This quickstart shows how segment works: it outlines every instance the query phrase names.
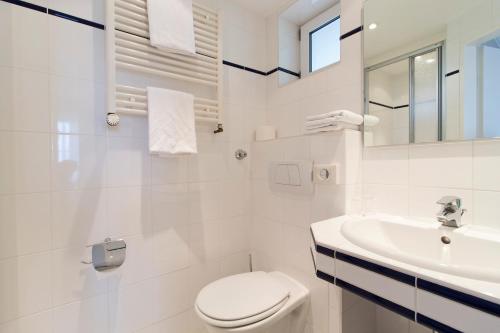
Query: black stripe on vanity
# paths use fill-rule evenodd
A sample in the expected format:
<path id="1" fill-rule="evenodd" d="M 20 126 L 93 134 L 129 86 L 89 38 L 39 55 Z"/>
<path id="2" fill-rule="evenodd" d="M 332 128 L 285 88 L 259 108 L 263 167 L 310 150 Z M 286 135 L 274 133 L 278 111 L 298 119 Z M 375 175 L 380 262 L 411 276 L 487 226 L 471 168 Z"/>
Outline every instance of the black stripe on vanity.
<path id="1" fill-rule="evenodd" d="M 500 304 L 494 303 L 487 300 L 482 299 L 478 297 L 467 294 L 435 283 L 420 279 L 417 279 L 417 288 L 427 291 L 434 294 L 479 310 L 493 315 L 499 317 L 500 317 Z"/>
<path id="2" fill-rule="evenodd" d="M 437 332 L 442 333 L 460 333 L 462 332 L 451 327 L 434 320 L 421 314 L 417 313 L 417 322 L 434 330 Z"/>
<path id="3" fill-rule="evenodd" d="M 17 0 L 0 0 L 1 1 L 33 10 L 51 15 L 85 25 L 102 30 L 106 27 L 102 24 L 91 21 L 75 16 L 61 12 L 37 5 L 25 1 Z"/>
<path id="4" fill-rule="evenodd" d="M 403 316 L 413 321 L 414 321 L 415 317 L 415 312 L 409 309 L 390 301 L 374 294 L 350 284 L 336 277 L 336 285 L 353 293 L 368 300 L 386 308 Z"/>
<path id="5" fill-rule="evenodd" d="M 450 72 L 445 75 L 447 77 L 449 77 L 459 73 L 461 71 L 457 70 L 453 70 L 455 71 Z"/>
<path id="6" fill-rule="evenodd" d="M 340 40 L 342 40 L 351 36 L 364 30 L 362 25 L 340 36 Z"/>
<path id="7" fill-rule="evenodd" d="M 335 258 L 336 254 L 336 253 L 334 250 L 324 247 L 320 245 L 316 245 L 316 250 L 317 252 L 332 258 Z"/>
<path id="8" fill-rule="evenodd" d="M 416 277 L 391 269 L 371 262 L 348 255 L 337 251 L 336 254 L 336 259 L 341 260 L 348 263 L 368 270 L 373 272 L 412 286 L 415 286 Z"/>
<path id="9" fill-rule="evenodd" d="M 321 279 L 332 284 L 335 284 L 335 277 L 332 276 L 319 270 L 316 271 L 316 276 Z"/>

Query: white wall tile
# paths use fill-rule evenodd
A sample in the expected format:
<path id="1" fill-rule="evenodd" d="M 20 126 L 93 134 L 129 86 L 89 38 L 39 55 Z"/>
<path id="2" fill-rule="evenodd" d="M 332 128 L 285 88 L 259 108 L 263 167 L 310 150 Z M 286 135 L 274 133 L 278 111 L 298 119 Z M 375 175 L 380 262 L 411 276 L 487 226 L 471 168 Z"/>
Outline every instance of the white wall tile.
<path id="1" fill-rule="evenodd" d="M 91 332 L 100 333 L 108 333 L 108 322 L 107 297 L 106 295 L 102 295 L 58 307 L 54 309 L 54 333 L 64 333 L 68 332 L 83 333 Z"/>
<path id="2" fill-rule="evenodd" d="M 108 234 L 114 237 L 121 237 L 133 235 L 145 235 L 151 232 L 151 189 L 147 187 L 131 187 L 129 188 L 111 188 L 106 190 L 107 201 L 106 206 L 106 214 L 108 225 Z"/>
<path id="3" fill-rule="evenodd" d="M 500 228 L 500 214 L 497 209 L 493 208 L 500 202 L 500 192 L 486 191 L 474 191 L 473 198 L 474 196 L 474 209 L 473 213 L 474 219 L 474 224 L 489 226 L 491 227 Z"/>
<path id="4" fill-rule="evenodd" d="M 22 132 L 0 132 L 0 155 L 4 157 L 0 161 L 0 190 L 4 193 L 20 193 L 48 191 L 50 188 L 50 139 L 49 134 Z"/>
<path id="5" fill-rule="evenodd" d="M 85 190 L 81 191 L 53 192 L 51 200 L 52 215 L 53 248 L 64 248 L 68 247 L 75 248 L 81 248 L 87 245 L 102 242 L 107 235 L 106 216 L 105 209 L 106 199 L 104 190 Z"/>
<path id="6" fill-rule="evenodd" d="M 189 194 L 189 210 L 190 220 L 192 223 L 196 223 L 204 221 L 209 221 L 217 219 L 221 216 L 220 210 L 221 206 L 220 197 L 220 187 L 218 183 L 214 182 L 209 182 L 205 183 L 191 183 L 188 188 Z"/>
<path id="7" fill-rule="evenodd" d="M 50 36 L 49 51 L 49 67 L 51 72 L 57 75 L 66 76 L 79 79 L 84 79 L 103 83 L 105 73 L 104 66 L 105 54 L 104 31 L 53 16 L 49 16 L 49 32 Z"/>
<path id="8" fill-rule="evenodd" d="M 40 312 L 33 315 L 22 317 L 4 324 L 0 324 L 0 333 L 31 333 L 35 332 L 40 333 L 53 333 L 52 310 Z"/>
<path id="9" fill-rule="evenodd" d="M 50 76 L 50 105 L 52 121 L 51 127 L 53 132 L 61 133 L 82 134 L 96 134 L 101 135 L 105 133 L 106 129 L 105 116 L 106 118 L 106 90 L 104 84 L 95 83 L 86 79 L 80 79 L 56 75 Z"/>
<path id="10" fill-rule="evenodd" d="M 153 281 L 149 280 L 144 280 L 139 283 L 111 291 L 108 297 L 108 307 L 110 315 L 110 333 L 131 333 L 150 325 L 153 321 L 153 294 L 154 290 L 153 285 Z"/>
<path id="11" fill-rule="evenodd" d="M 188 267 L 190 262 L 189 235 L 189 230 L 187 226 L 178 226 L 170 228 L 156 231 L 155 232 L 152 239 L 152 248 L 153 252 L 152 256 L 153 260 L 153 272 L 157 275 L 164 274 Z"/>
<path id="12" fill-rule="evenodd" d="M 91 265 L 81 263 L 82 259 L 88 261 L 91 259 L 90 251 L 83 248 L 63 249 L 52 252 L 52 297 L 55 306 L 60 305 L 78 300 L 105 293 L 107 290 L 107 280 L 101 279 Z"/>
<path id="13" fill-rule="evenodd" d="M 50 250 L 51 246 L 51 232 L 50 193 L 36 193 L 38 194 L 8 195 L 0 196 L 0 259 Z"/>
<path id="14" fill-rule="evenodd" d="M 192 306 L 192 299 L 189 288 L 189 279 L 188 270 L 180 270 L 180 271 L 158 277 L 152 281 L 153 299 L 153 306 L 152 316 L 155 321 L 167 318 L 187 310 Z"/>
<path id="15" fill-rule="evenodd" d="M 365 184 L 364 187 L 363 199 L 365 202 L 365 206 L 364 211 L 372 213 L 378 213 L 382 212 L 388 214 L 407 216 L 409 210 L 408 206 L 409 204 L 408 197 L 409 197 L 408 190 L 409 192 L 408 186 L 400 185 L 389 185 L 369 184 Z"/>
<path id="16" fill-rule="evenodd" d="M 368 184 L 406 185 L 407 185 L 409 181 L 408 170 L 409 166 L 408 155 L 408 146 L 394 146 L 396 147 L 378 148 L 370 148 L 364 150 L 363 163 L 363 181 Z"/>
<path id="17" fill-rule="evenodd" d="M 418 186 L 427 186 L 457 188 L 462 188 L 467 189 L 472 188 L 472 142 L 461 142 L 457 143 L 453 143 L 426 145 L 419 145 L 409 146 L 409 154 L 410 158 L 409 171 L 410 184 Z"/>
<path id="18" fill-rule="evenodd" d="M 182 156 L 171 158 L 163 158 L 154 156 L 152 159 L 152 185 L 161 185 L 173 183 L 180 183 L 188 181 L 188 157 Z"/>
<path id="19" fill-rule="evenodd" d="M 474 189 L 500 191 L 500 174 L 498 171 L 500 167 L 500 141 L 495 140 L 493 141 L 488 141 L 482 142 L 478 141 L 473 143 L 473 172 Z"/>
<path id="20" fill-rule="evenodd" d="M 2 296 L 0 299 L 0 323 L 4 323 L 11 320 L 24 316 L 36 313 L 50 308 L 52 304 L 51 293 L 51 276 L 50 263 L 51 261 L 49 253 L 38 254 L 9 259 L 0 261 L 0 293 Z"/>
<path id="21" fill-rule="evenodd" d="M 31 70 L 11 68 L 1 68 L 0 88 L 1 87 L 0 95 L 2 100 L 1 105 L 2 123 L 1 128 L 8 130 L 28 131 L 49 132 L 50 116 L 48 98 L 49 81 L 46 73 Z"/>
<path id="22" fill-rule="evenodd" d="M 151 157 L 148 151 L 147 142 L 141 139 L 121 137 L 108 137 L 106 168 L 106 178 L 109 186 L 140 186 L 149 185 L 151 181 Z"/>
<path id="23" fill-rule="evenodd" d="M 0 64 L 6 66 L 11 66 L 44 72 L 48 72 L 48 44 L 49 40 L 48 21 L 48 16 L 43 13 L 13 5 L 3 3 L 1 9 L 2 21 L 2 28 L 7 33 L 1 37 L 5 44 L 0 53 Z"/>
<path id="24" fill-rule="evenodd" d="M 105 180 L 106 138 L 101 136 L 54 134 L 51 139 L 52 143 L 51 181 L 53 190 L 68 190 L 98 188 L 105 185 Z"/>

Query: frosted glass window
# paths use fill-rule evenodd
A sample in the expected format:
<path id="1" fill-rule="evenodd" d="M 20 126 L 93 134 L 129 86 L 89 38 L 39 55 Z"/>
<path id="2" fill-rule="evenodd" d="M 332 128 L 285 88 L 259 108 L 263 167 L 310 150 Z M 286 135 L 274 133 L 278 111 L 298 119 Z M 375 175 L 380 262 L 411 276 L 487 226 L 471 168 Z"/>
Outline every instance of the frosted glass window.
<path id="1" fill-rule="evenodd" d="M 336 17 L 336 18 L 311 31 L 309 35 L 310 39 L 310 63 L 309 70 L 312 72 L 332 64 L 340 61 L 340 17 Z"/>

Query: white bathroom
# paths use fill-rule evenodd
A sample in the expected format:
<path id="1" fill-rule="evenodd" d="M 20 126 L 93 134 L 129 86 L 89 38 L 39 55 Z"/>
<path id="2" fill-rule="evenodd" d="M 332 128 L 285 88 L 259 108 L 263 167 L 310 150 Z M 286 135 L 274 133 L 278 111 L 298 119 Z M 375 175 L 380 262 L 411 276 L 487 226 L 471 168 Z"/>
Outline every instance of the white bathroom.
<path id="1" fill-rule="evenodd" d="M 425 333 L 444 332 L 500 333 L 500 189 L 500 0 L 0 0 L 0 333 Z"/>

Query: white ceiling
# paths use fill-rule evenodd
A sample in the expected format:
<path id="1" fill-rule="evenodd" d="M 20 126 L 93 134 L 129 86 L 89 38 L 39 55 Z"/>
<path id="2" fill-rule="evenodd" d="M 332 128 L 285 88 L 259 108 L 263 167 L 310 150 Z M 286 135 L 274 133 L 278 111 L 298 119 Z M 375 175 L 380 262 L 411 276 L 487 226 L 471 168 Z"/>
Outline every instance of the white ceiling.
<path id="1" fill-rule="evenodd" d="M 463 14 L 474 10 L 483 0 L 404 0 L 367 0 L 365 4 L 364 13 L 365 27 L 372 23 L 377 23 L 378 27 L 374 30 L 365 29 L 365 59 L 376 57 L 391 50 L 412 44 L 430 37 L 434 35 L 443 34 L 446 30 L 447 23 L 456 19 Z"/>
<path id="2" fill-rule="evenodd" d="M 278 11 L 279 10 L 286 7 L 292 3 L 296 0 L 231 0 L 239 3 L 243 7 L 263 16 L 267 16 Z"/>
<path id="3" fill-rule="evenodd" d="M 317 16 L 321 13 L 335 5 L 339 0 L 297 0 L 287 8 L 281 12 L 280 17 L 284 18 L 290 22 L 300 26 Z"/>

